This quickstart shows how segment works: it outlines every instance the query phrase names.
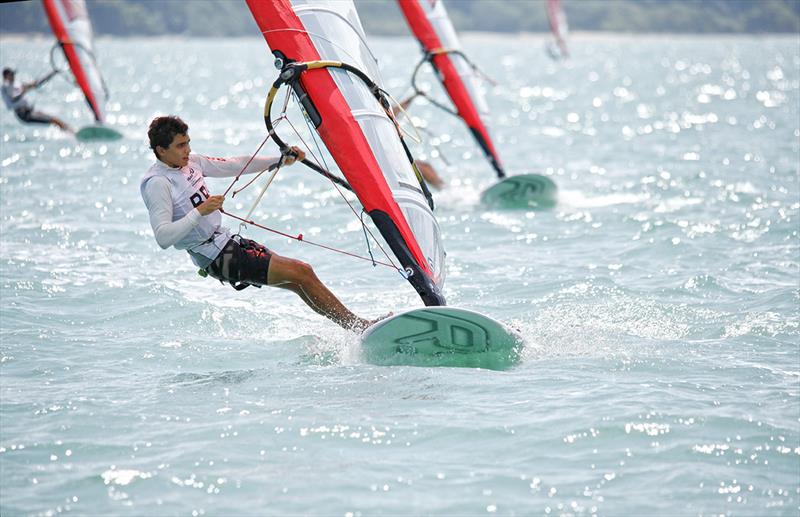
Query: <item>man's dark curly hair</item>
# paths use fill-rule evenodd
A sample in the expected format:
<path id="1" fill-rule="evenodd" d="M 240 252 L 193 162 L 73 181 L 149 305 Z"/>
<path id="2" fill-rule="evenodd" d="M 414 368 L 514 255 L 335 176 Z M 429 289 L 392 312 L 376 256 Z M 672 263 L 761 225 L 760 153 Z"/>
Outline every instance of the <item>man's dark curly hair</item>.
<path id="1" fill-rule="evenodd" d="M 188 125 L 182 121 L 179 117 L 171 115 L 167 116 L 156 117 L 150 124 L 148 132 L 150 147 L 156 155 L 157 159 L 156 147 L 159 146 L 165 149 L 169 147 L 176 135 L 184 135 L 188 133 Z"/>

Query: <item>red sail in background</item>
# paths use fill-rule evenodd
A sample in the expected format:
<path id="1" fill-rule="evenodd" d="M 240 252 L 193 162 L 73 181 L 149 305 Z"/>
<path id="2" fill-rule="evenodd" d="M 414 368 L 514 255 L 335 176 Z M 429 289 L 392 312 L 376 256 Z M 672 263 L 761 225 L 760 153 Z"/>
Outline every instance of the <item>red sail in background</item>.
<path id="1" fill-rule="evenodd" d="M 565 41 L 568 33 L 568 26 L 565 13 L 561 4 L 561 0 L 547 0 L 546 6 L 548 19 L 558 52 L 553 54 L 559 57 L 569 57 L 568 49 Z"/>
<path id="2" fill-rule="evenodd" d="M 476 78 L 474 69 L 463 56 L 449 51 L 461 51 L 459 41 L 441 0 L 398 0 L 399 5 L 413 33 L 426 53 L 431 55 L 431 63 L 436 69 L 443 86 L 453 103 L 459 116 L 469 128 L 500 178 L 505 176 L 502 164 L 482 116 L 488 116 L 488 109 L 482 96 L 474 83 Z"/>
<path id="3" fill-rule="evenodd" d="M 101 75 L 96 65 L 93 53 L 92 29 L 84 0 L 43 0 L 45 11 L 52 29 L 63 51 L 72 72 L 78 85 L 82 91 L 91 110 L 97 122 L 104 122 L 106 95 Z"/>

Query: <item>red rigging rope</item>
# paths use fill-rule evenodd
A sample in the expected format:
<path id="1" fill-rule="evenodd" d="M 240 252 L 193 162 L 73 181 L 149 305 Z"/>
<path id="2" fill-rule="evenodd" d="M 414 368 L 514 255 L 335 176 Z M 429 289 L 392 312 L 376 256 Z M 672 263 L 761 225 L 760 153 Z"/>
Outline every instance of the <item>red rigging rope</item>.
<path id="1" fill-rule="evenodd" d="M 243 225 L 252 225 L 259 228 L 300 242 L 362 260 L 371 262 L 373 266 L 380 265 L 388 267 L 397 271 L 405 278 L 405 271 L 393 263 L 391 258 L 366 226 L 362 219 L 361 223 L 365 230 L 374 240 L 389 262 L 378 261 L 373 256 L 367 257 L 329 246 L 304 239 L 303 234 L 293 235 L 277 230 L 255 222 L 250 217 L 256 206 L 260 201 L 266 190 L 283 164 L 284 159 L 288 152 L 284 152 L 278 162 L 269 168 L 273 173 L 246 217 L 241 217 L 226 211 L 222 208 L 218 209 L 221 213 L 239 221 Z M 223 197 L 227 195 L 238 181 L 269 139 L 273 137 L 274 133 L 270 131 L 224 192 Z M 283 107 L 284 113 L 277 119 L 275 126 L 285 119 L 310 153 L 310 149 L 297 130 L 288 119 L 285 114 L 285 110 L 288 103 L 288 95 Z M 327 176 L 356 217 L 358 215 L 355 209 L 334 180 Z M 251 180 L 241 188 L 233 191 L 231 198 L 254 183 L 265 171 L 261 171 Z"/>
<path id="2" fill-rule="evenodd" d="M 381 265 L 394 269 L 403 274 L 403 270 L 392 264 L 380 261 L 370 257 L 363 256 L 311 241 L 304 238 L 303 234 L 291 235 L 260 224 L 254 221 L 243 218 L 225 211 L 224 209 L 220 208 L 220 212 L 230 217 L 238 220 L 245 224 L 249 224 L 262 229 L 291 239 L 328 250 L 373 263 L 373 265 Z"/>
<path id="3" fill-rule="evenodd" d="M 227 196 L 227 195 L 239 179 L 246 169 L 252 162 L 261 150 L 266 143 L 272 136 L 268 134 L 240 171 L 235 177 L 223 194 L 223 196 Z M 233 196 L 248 186 L 253 182 L 251 181 L 241 189 L 234 192 Z"/>

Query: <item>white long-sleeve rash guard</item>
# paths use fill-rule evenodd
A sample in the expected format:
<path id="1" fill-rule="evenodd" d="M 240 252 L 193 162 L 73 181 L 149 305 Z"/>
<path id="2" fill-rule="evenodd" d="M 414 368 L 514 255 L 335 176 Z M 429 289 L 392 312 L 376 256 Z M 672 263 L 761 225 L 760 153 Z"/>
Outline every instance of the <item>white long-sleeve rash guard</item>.
<path id="1" fill-rule="evenodd" d="M 191 154 L 187 166 L 180 168 L 170 167 L 159 160 L 149 169 L 143 180 L 142 196 L 149 212 L 150 221 L 157 243 L 164 249 L 177 244 L 189 234 L 202 221 L 203 217 L 196 207 L 186 212 L 185 216 L 173 221 L 175 207 L 170 182 L 164 174 L 173 174 L 189 176 L 191 169 L 200 172 L 203 177 L 234 177 L 239 174 L 251 156 L 244 156 L 225 158 L 211 158 L 201 155 Z M 244 175 L 263 171 L 279 161 L 280 157 L 255 157 L 245 170 Z"/>

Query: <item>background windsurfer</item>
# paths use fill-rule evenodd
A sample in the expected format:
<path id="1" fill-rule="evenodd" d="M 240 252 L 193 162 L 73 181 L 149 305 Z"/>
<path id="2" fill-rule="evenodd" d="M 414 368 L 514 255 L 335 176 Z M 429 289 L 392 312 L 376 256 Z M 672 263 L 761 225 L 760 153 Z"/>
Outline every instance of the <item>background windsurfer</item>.
<path id="1" fill-rule="evenodd" d="M 237 290 L 250 286 L 271 286 L 290 290 L 300 296 L 310 308 L 347 329 L 362 331 L 374 322 L 358 317 L 346 308 L 318 278 L 309 264 L 278 255 L 257 242 L 232 234 L 229 229 L 221 225 L 221 212 L 225 196 L 210 194 L 204 182 L 204 177 L 234 177 L 241 173 L 247 174 L 263 171 L 273 166 L 290 165 L 305 158 L 304 151 L 292 146 L 292 152 L 281 157 L 261 157 L 211 158 L 191 153 L 188 125 L 176 116 L 156 117 L 151 123 L 148 133 L 151 148 L 158 159 L 143 176 L 140 187 L 157 243 L 164 249 L 173 246 L 187 251 L 196 265 L 201 268 L 201 273 L 229 283 Z"/>
<path id="2" fill-rule="evenodd" d="M 15 84 L 15 71 L 10 68 L 4 68 L 3 73 L 2 98 L 7 108 L 13 111 L 19 120 L 26 123 L 52 124 L 67 132 L 74 132 L 68 125 L 58 118 L 33 109 L 33 105 L 24 98 L 27 92 L 40 86 L 46 82 L 58 72 L 54 71 L 42 78 L 38 80 L 20 85 Z"/>

